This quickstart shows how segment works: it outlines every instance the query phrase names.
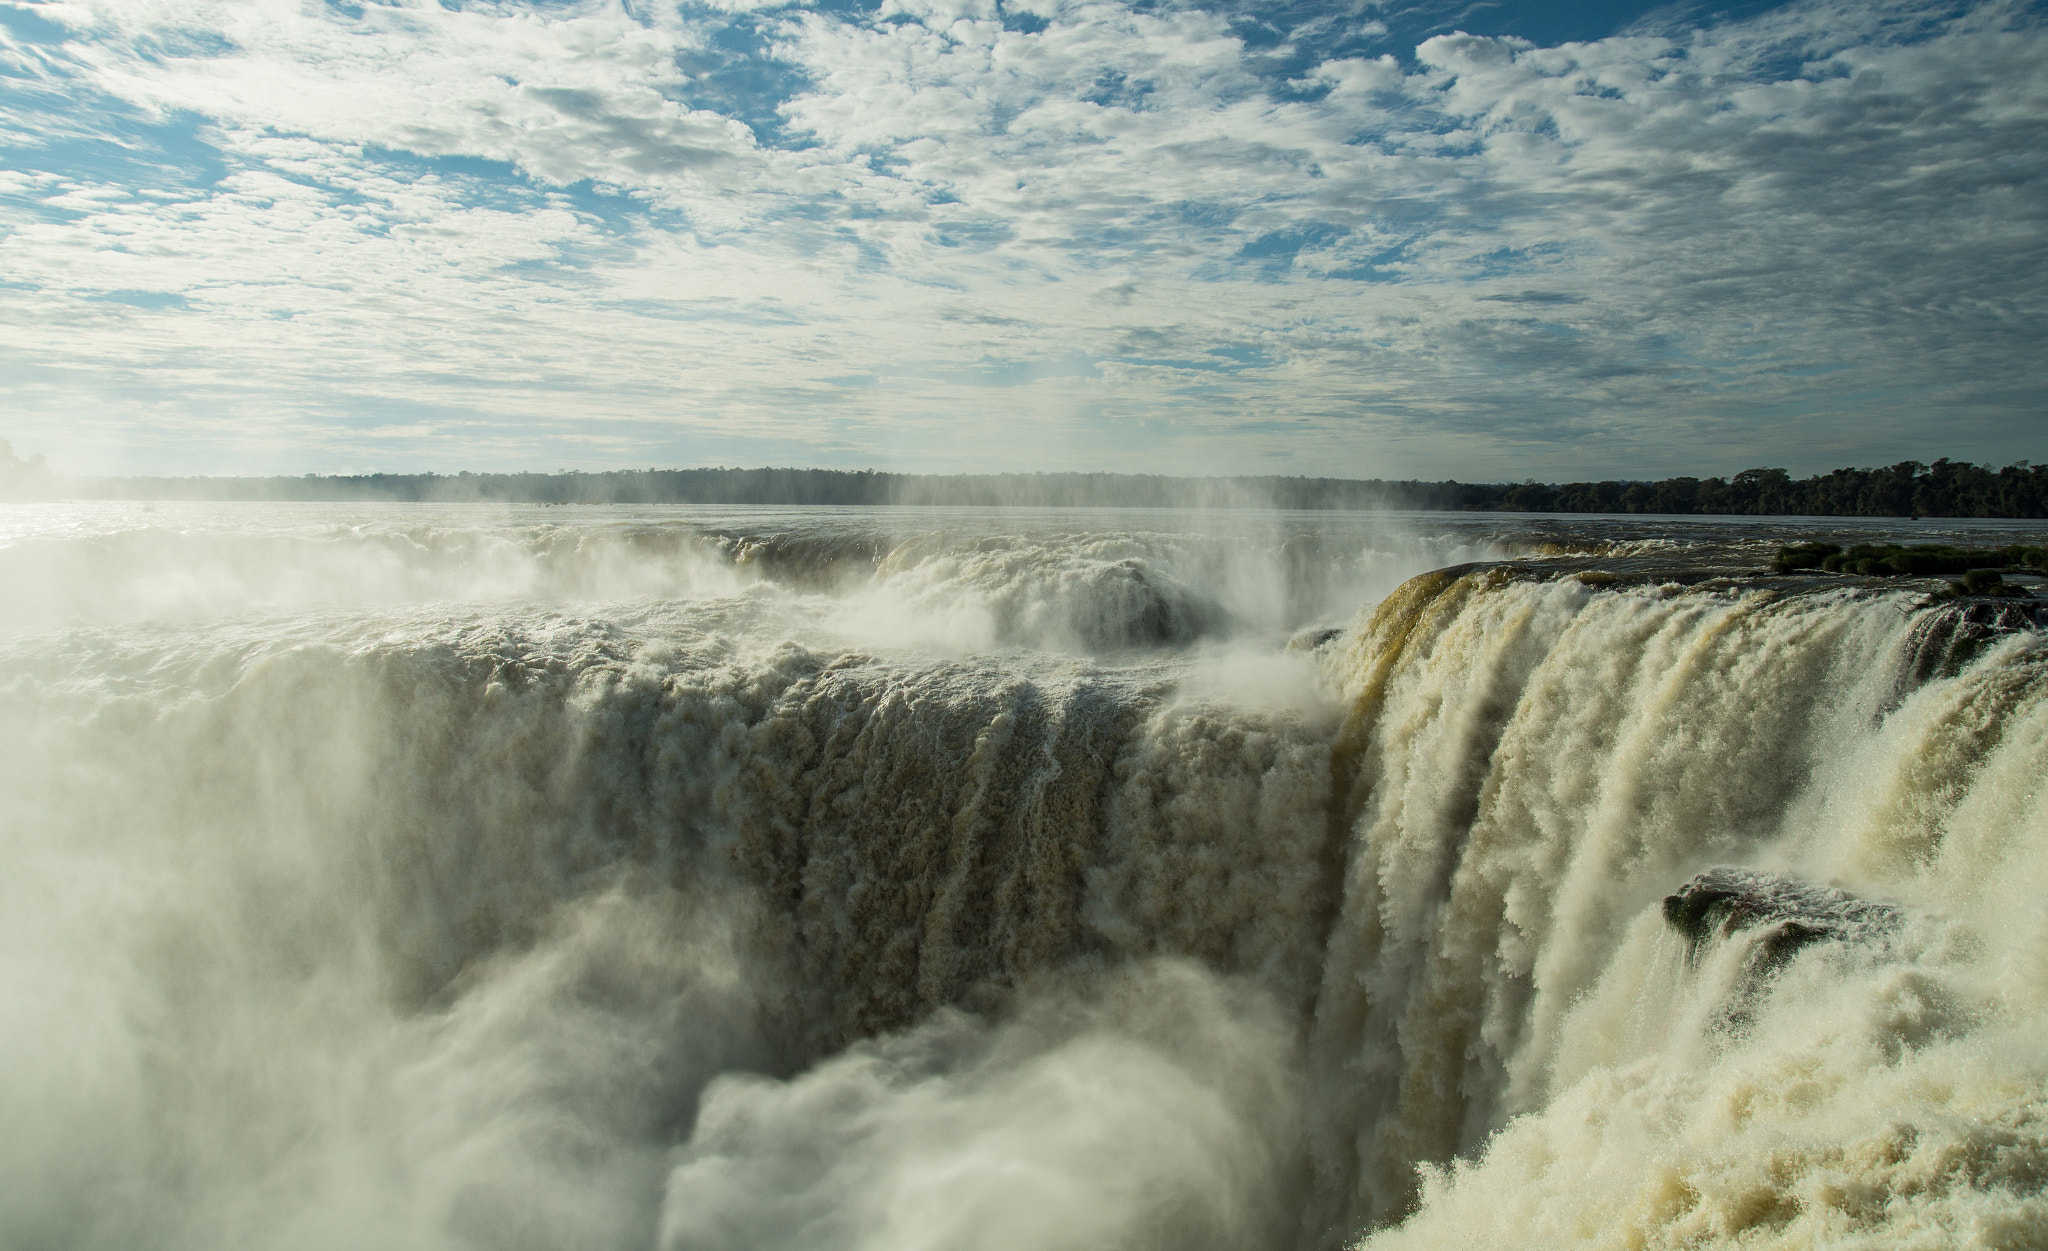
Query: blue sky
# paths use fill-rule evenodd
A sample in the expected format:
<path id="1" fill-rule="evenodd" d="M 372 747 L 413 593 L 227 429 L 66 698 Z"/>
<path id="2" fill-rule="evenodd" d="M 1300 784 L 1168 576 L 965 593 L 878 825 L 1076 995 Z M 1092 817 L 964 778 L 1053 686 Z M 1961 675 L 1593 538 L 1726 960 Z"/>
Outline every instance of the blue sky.
<path id="1" fill-rule="evenodd" d="M 935 471 L 1065 469 L 1491 479 L 1667 476 L 1779 464 L 1797 472 L 1947 455 L 1997 463 L 2048 456 L 2048 28 L 2042 4 L 1197 4 L 982 0 L 469 3 L 465 0 L 0 0 L 0 436 L 70 472 L 334 472 L 774 463 Z"/>

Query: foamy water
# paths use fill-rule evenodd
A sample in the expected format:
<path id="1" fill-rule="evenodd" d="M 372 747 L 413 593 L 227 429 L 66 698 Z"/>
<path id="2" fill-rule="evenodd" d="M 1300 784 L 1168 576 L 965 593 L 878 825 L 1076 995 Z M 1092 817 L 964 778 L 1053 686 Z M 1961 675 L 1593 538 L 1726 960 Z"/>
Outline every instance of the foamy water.
<path id="1" fill-rule="evenodd" d="M 1196 513 L 39 505 L 0 515 L 0 1176 L 0 1244 L 25 1247 L 1288 1248 L 1363 1246 L 2037 1246 L 2048 1223 L 2048 802 L 2048 635 L 2009 618 L 1971 629 L 1901 586 L 1746 577 L 1797 524 Z M 1688 937 L 1663 900 L 1712 866 L 1749 866 L 1763 885 Z M 1884 928 L 1833 925 L 1823 888 L 1883 909 Z M 1987 528 L 1898 525 L 1922 540 Z"/>

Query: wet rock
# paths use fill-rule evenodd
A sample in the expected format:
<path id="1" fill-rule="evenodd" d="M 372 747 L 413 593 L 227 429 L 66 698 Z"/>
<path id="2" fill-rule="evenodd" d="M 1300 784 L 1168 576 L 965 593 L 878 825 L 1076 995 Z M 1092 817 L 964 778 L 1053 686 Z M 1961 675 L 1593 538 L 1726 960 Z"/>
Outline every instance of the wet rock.
<path id="1" fill-rule="evenodd" d="M 1740 938 L 1752 945 L 1755 971 L 1763 973 L 1781 966 L 1803 948 L 1824 941 L 1886 942 L 1898 927 L 1902 915 L 1896 907 L 1863 899 L 1834 888 L 1815 885 L 1787 875 L 1721 866 L 1695 875 L 1662 902 L 1666 923 L 1687 939 L 1694 959 L 1706 944 Z"/>
<path id="2" fill-rule="evenodd" d="M 2042 628 L 2048 624 L 2048 603 L 1987 599 L 1968 599 L 1949 602 L 1931 610 L 1915 628 L 1909 644 L 1908 680 L 1913 687 L 1934 679 L 1956 676 L 1992 643 L 2015 632 Z"/>
<path id="3" fill-rule="evenodd" d="M 1319 651 L 1343 636 L 1344 630 L 1340 627 L 1313 627 L 1299 632 L 1290 639 L 1287 646 L 1289 651 Z"/>
<path id="4" fill-rule="evenodd" d="M 1719 989 L 1720 999 L 1709 1018 L 1711 1032 L 1727 1038 L 1747 1034 L 1763 996 L 1776 974 L 1798 953 L 1821 943 L 1842 943 L 1878 955 L 1890 948 L 1903 918 L 1897 907 L 1865 900 L 1838 889 L 1814 885 L 1784 874 L 1726 867 L 1707 870 L 1690 879 L 1662 902 L 1665 922 L 1687 941 L 1687 966 L 1696 970 L 1704 965 L 1708 951 L 1738 945 L 1739 963 Z"/>

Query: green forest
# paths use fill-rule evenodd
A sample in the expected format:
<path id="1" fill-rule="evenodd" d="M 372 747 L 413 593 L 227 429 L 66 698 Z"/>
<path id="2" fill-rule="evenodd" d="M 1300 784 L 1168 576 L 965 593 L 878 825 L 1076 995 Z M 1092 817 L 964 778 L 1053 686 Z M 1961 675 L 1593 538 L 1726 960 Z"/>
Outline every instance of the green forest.
<path id="1" fill-rule="evenodd" d="M 1796 480 L 1782 469 L 1758 468 L 1722 477 L 1550 484 L 1363 480 L 1270 476 L 1179 478 L 1154 475 L 1070 473 L 935 475 L 787 468 L 717 468 L 497 474 L 374 474 L 349 476 L 36 479 L 50 494 L 81 498 L 298 500 L 844 506 L 901 505 L 1080 507 L 1249 507 L 1693 515 L 2048 518 L 2048 467 L 2022 462 L 1999 469 L 1942 459 L 1930 465 L 1912 460 L 1880 468 L 1845 468 Z"/>

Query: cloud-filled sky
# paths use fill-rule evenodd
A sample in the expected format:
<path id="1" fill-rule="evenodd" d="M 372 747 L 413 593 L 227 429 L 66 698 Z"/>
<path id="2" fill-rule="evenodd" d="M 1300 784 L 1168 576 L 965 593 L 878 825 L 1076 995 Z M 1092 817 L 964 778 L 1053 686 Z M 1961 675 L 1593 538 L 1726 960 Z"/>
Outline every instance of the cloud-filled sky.
<path id="1" fill-rule="evenodd" d="M 1943 455 L 1997 463 L 2048 453 L 2048 11 L 2043 5 L 1500 3 L 1109 0 L 360 0 L 0 0 L 0 436 L 70 472 L 272 472 L 779 464 L 938 470 L 1056 469 L 1554 479 L 1870 464 Z"/>

